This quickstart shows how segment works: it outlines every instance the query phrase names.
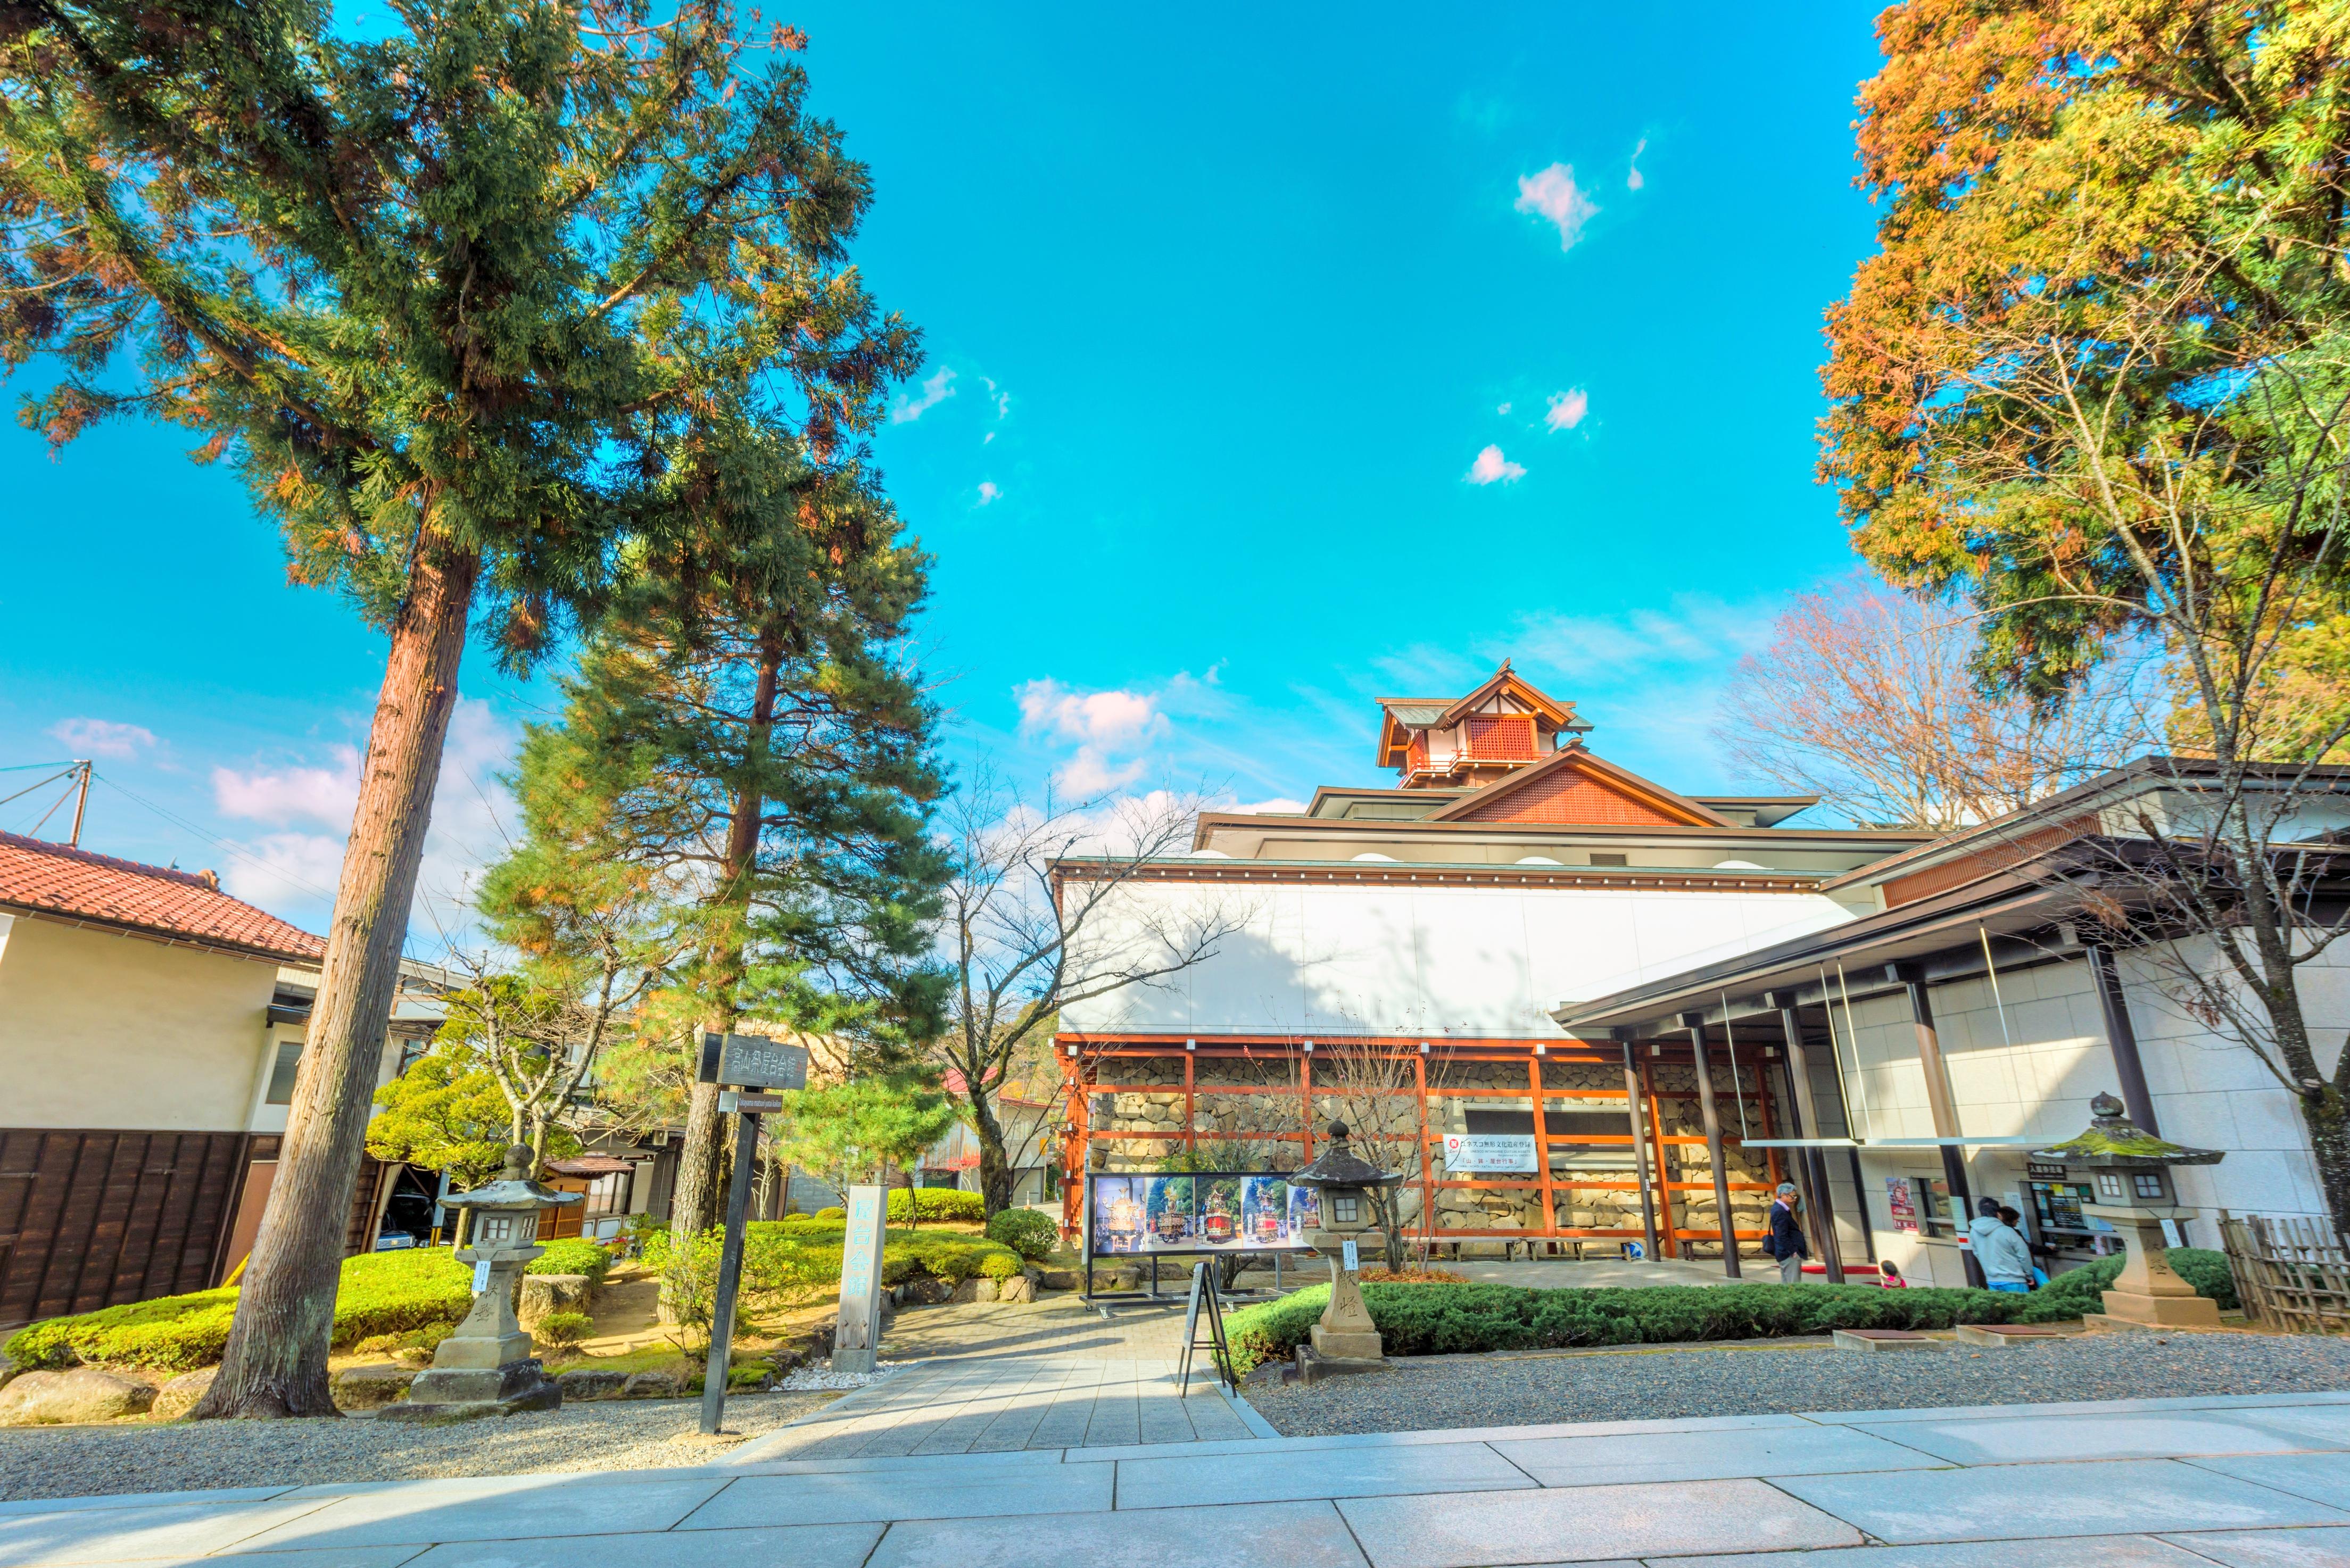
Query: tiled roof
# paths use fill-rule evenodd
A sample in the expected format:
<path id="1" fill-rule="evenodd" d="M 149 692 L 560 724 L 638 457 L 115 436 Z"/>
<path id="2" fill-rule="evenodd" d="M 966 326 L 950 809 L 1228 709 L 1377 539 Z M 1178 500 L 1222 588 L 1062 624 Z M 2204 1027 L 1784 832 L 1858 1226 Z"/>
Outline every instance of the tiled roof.
<path id="1" fill-rule="evenodd" d="M 123 860 L 14 834 L 0 833 L 0 908 L 79 919 L 122 929 L 281 959 L 315 961 L 324 955 L 325 940 L 218 890 L 217 877 Z"/>

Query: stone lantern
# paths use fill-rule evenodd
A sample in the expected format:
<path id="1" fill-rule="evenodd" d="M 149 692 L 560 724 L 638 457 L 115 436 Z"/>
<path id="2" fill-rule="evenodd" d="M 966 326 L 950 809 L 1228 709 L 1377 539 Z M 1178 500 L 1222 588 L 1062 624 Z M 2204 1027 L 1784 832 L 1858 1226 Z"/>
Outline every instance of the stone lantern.
<path id="1" fill-rule="evenodd" d="M 1333 1373 L 1368 1370 L 1385 1366 L 1382 1343 L 1361 1296 L 1355 1269 L 1344 1266 L 1345 1245 L 1385 1247 L 1387 1237 L 1375 1222 L 1374 1196 L 1382 1189 L 1391 1189 L 1404 1179 L 1402 1174 L 1382 1172 L 1352 1151 L 1346 1125 L 1335 1121 L 1327 1130 L 1327 1147 L 1315 1160 L 1287 1179 L 1291 1185 L 1315 1190 L 1321 1228 L 1302 1239 L 1331 1262 L 1332 1285 L 1329 1304 L 1310 1333 L 1311 1355 L 1301 1345 L 1298 1358 L 1301 1374 L 1308 1382 Z"/>
<path id="2" fill-rule="evenodd" d="M 559 1386 L 546 1379 L 529 1334 L 517 1322 L 514 1303 L 517 1278 L 525 1264 L 544 1252 L 536 1242 L 540 1210 L 584 1201 L 581 1194 L 558 1192 L 531 1178 L 532 1152 L 525 1145 L 510 1147 L 501 1178 L 472 1192 L 449 1197 L 446 1206 L 470 1211 L 469 1245 L 454 1253 L 458 1262 L 475 1264 L 475 1295 L 472 1310 L 454 1333 L 437 1348 L 432 1366 L 414 1379 L 406 1400 L 383 1407 L 378 1418 L 418 1421 L 447 1421 L 556 1407 L 562 1402 Z"/>
<path id="3" fill-rule="evenodd" d="M 2066 1143 L 2031 1154 L 2032 1161 L 2062 1162 L 2068 1180 L 2091 1187 L 2093 1199 L 2081 1205 L 2084 1215 L 2110 1223 L 2123 1237 L 2126 1261 L 2113 1287 L 2103 1293 L 2106 1317 L 2126 1323 L 2168 1327 L 2218 1327 L 2218 1304 L 2198 1293 L 2169 1267 L 2160 1222 L 2186 1219 L 2193 1212 L 2178 1205 L 2173 1168 L 2218 1164 L 2223 1153 L 2173 1145 L 2136 1127 L 2126 1117 L 2122 1102 L 2109 1093 L 2093 1099 L 2091 1127 Z"/>

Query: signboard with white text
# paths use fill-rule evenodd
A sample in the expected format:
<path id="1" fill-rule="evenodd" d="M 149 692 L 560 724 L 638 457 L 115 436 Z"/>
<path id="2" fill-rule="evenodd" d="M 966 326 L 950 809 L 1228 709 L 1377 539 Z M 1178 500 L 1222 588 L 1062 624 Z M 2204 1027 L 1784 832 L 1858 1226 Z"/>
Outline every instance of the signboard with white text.
<path id="1" fill-rule="evenodd" d="M 1443 1159 L 1448 1175 L 1482 1172 L 1533 1174 L 1537 1170 L 1536 1138 L 1531 1134 L 1446 1134 L 1443 1140 Z"/>

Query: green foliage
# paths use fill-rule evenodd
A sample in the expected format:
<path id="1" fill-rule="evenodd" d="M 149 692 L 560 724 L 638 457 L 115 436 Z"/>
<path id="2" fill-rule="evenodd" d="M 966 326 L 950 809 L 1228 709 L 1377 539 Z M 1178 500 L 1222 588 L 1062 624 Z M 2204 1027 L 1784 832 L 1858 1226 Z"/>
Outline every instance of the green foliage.
<path id="1" fill-rule="evenodd" d="M 497 1176 L 515 1137 L 514 1112 L 491 1073 L 462 1038 L 441 1039 L 402 1074 L 375 1091 L 378 1111 L 367 1128 L 368 1153 L 385 1162 L 405 1162 L 448 1173 L 456 1190 L 469 1190 Z M 557 1158 L 577 1150 L 576 1138 L 568 1149 L 548 1151 Z"/>
<path id="2" fill-rule="evenodd" d="M 979 1272 L 983 1277 L 1001 1282 L 1019 1275 L 1024 1272 L 1024 1261 L 1017 1252 L 991 1253 L 981 1260 Z"/>
<path id="3" fill-rule="evenodd" d="M 806 1215 L 777 1221 L 754 1221 L 746 1227 L 743 1282 L 744 1296 L 775 1305 L 796 1303 L 837 1291 L 846 1234 L 840 1225 Z M 1024 1260 L 1009 1247 L 983 1239 L 950 1231 L 889 1229 L 885 1231 L 881 1282 L 889 1286 L 924 1276 L 956 1283 L 975 1277 L 1007 1279 L 1022 1272 Z M 688 1280 L 714 1279 L 722 1234 L 712 1230 L 698 1239 L 696 1264 L 681 1272 Z M 648 1242 L 644 1256 L 648 1266 L 662 1272 L 675 1266 L 671 1238 L 666 1233 Z"/>
<path id="4" fill-rule="evenodd" d="M 523 1271 L 527 1274 L 586 1275 L 594 1282 L 600 1283 L 612 1265 L 612 1254 L 604 1247 L 593 1241 L 575 1238 L 544 1241 L 542 1256 L 530 1262 Z"/>
<path id="5" fill-rule="evenodd" d="M 920 1221 L 979 1223 L 985 1218 L 983 1194 L 953 1189 L 919 1188 L 891 1189 L 888 1200 L 888 1218 L 891 1220 L 905 1220 L 910 1217 Z"/>
<path id="6" fill-rule="evenodd" d="M 2110 1288 L 2127 1260 L 2117 1254 L 2055 1275 L 2048 1285 L 2030 1293 L 2031 1307 L 2020 1322 L 2047 1322 L 2076 1318 L 2086 1313 L 2102 1312 L 2101 1292 Z M 2172 1248 L 2166 1252 L 2170 1267 L 2199 1294 L 2213 1300 L 2224 1312 L 2237 1310 L 2241 1304 L 2224 1252 L 2209 1249 Z"/>
<path id="7" fill-rule="evenodd" d="M 834 1175 L 843 1183 L 865 1180 L 886 1160 L 902 1168 L 910 1167 L 953 1125 L 954 1114 L 945 1096 L 922 1077 L 909 1074 L 877 1074 L 840 1085 L 785 1094 L 785 1110 L 775 1117 L 778 1158 L 814 1171 Z M 899 1192 L 891 1192 L 891 1217 L 908 1217 L 898 1206 Z M 912 1217 L 924 1217 L 918 1199 Z"/>
<path id="8" fill-rule="evenodd" d="M 568 1350 L 592 1333 L 593 1322 L 589 1314 L 578 1312 L 563 1311 L 545 1314 L 531 1329 L 536 1343 L 550 1350 L 560 1352 Z"/>
<path id="9" fill-rule="evenodd" d="M 806 1217 L 820 1221 L 845 1225 L 847 1216 L 846 1208 L 838 1206 L 828 1206 L 818 1210 L 811 1216 Z"/>
<path id="10" fill-rule="evenodd" d="M 2036 1323 L 2073 1319 L 2095 1307 L 2095 1286 L 2110 1282 L 2121 1261 L 2116 1258 L 2061 1276 L 2056 1286 L 2026 1294 L 1961 1289 L 1885 1289 L 1873 1285 L 1738 1285 L 1616 1289 L 1535 1289 L 1499 1284 L 1362 1284 L 1362 1294 L 1390 1355 L 1410 1355 L 1627 1344 L 1666 1344 L 1825 1334 L 1835 1328 L 1945 1329 L 1961 1323 Z M 1292 1355 L 1328 1303 L 1326 1284 L 1233 1313 L 1224 1324 L 1237 1372 Z M 2221 1255 L 2182 1249 L 2171 1251 L 2173 1263 L 2199 1291 L 2232 1306 Z"/>
<path id="11" fill-rule="evenodd" d="M 159 1299 L 37 1323 L 17 1333 L 0 1351 L 26 1367 L 60 1367 L 81 1362 L 180 1371 L 217 1364 L 225 1345 L 239 1292 L 235 1286 Z M 471 1268 L 456 1262 L 447 1248 L 356 1255 L 343 1262 L 335 1303 L 333 1345 L 345 1348 L 372 1337 L 454 1326 L 472 1307 Z"/>
<path id="12" fill-rule="evenodd" d="M 1011 1209 L 1001 1211 L 987 1221 L 986 1233 L 990 1239 L 1016 1250 L 1023 1257 L 1034 1261 L 1048 1258 L 1059 1244 L 1059 1228 L 1049 1217 L 1032 1209 Z"/>

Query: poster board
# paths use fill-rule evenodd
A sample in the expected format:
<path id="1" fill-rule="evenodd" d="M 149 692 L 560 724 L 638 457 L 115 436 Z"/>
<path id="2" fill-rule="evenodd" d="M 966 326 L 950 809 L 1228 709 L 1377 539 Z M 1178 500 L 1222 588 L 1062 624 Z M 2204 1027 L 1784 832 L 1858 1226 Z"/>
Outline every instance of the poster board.
<path id="1" fill-rule="evenodd" d="M 1290 1187 L 1284 1172 L 1209 1172 L 1113 1174 L 1088 1172 L 1086 1210 L 1087 1251 L 1089 1256 L 1303 1251 L 1305 1235 L 1319 1227 L 1318 1195 L 1314 1189 Z"/>
<path id="2" fill-rule="evenodd" d="M 1916 1233 L 1918 1230 L 1914 1194 L 1909 1179 L 1904 1177 L 1885 1178 L 1892 1229 L 1898 1232 Z"/>
<path id="3" fill-rule="evenodd" d="M 1465 1133 L 1443 1135 L 1443 1161 L 1447 1178 L 1468 1173 L 1534 1174 L 1537 1170 L 1537 1145 L 1534 1134 Z"/>

